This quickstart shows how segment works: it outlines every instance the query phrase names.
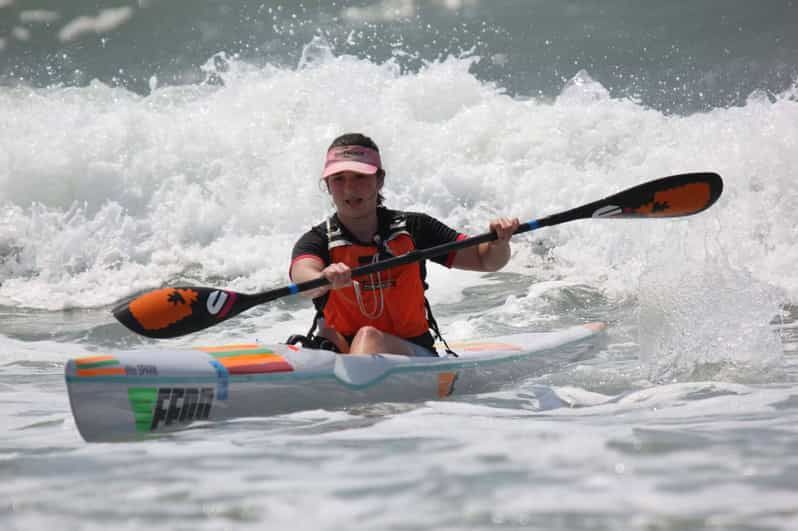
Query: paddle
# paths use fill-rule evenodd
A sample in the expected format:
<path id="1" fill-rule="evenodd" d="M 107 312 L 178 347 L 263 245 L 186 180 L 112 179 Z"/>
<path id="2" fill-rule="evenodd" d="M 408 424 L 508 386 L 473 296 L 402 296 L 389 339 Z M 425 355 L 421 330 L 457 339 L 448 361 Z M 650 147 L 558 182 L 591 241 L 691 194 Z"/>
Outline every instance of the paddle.
<path id="1" fill-rule="evenodd" d="M 172 338 L 198 331 L 226 320 L 250 308 L 279 298 L 317 288 L 329 283 L 324 277 L 255 294 L 247 294 L 207 287 L 174 287 L 158 289 L 132 298 L 118 305 L 113 311 L 114 316 L 124 325 L 136 333 L 153 338 Z M 723 185 L 721 177 L 714 173 L 690 173 L 661 178 L 636 186 L 595 202 L 520 225 L 515 234 L 585 218 L 655 218 L 688 216 L 703 211 L 712 205 L 722 193 Z M 386 260 L 356 268 L 352 272 L 352 276 L 357 277 L 452 252 L 497 239 L 496 233 L 490 232 L 481 235 L 413 252 Z"/>

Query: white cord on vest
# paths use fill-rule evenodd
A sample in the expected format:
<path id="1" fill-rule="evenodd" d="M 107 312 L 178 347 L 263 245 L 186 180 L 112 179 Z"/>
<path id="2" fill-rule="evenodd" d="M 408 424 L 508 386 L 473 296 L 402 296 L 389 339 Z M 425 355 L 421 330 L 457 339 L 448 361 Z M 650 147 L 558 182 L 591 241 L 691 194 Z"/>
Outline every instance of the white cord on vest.
<path id="1" fill-rule="evenodd" d="M 384 296 L 381 276 L 378 271 L 376 274 L 376 284 L 379 295 L 379 298 L 373 311 L 368 311 L 365 306 L 362 296 L 360 284 L 358 281 L 353 280 L 353 285 L 359 309 L 362 315 L 371 320 L 376 320 L 383 314 L 384 308 Z M 376 253 L 372 259 L 372 263 L 379 261 L 379 253 Z M 374 287 L 374 274 L 369 274 L 369 280 Z"/>

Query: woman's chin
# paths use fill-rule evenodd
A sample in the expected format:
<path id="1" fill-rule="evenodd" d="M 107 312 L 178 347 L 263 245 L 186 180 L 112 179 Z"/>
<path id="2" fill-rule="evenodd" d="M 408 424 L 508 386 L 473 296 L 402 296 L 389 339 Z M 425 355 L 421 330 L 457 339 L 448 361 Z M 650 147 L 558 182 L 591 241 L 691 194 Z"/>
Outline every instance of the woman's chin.
<path id="1" fill-rule="evenodd" d="M 342 214 L 350 216 L 358 217 L 370 214 L 376 210 L 376 203 L 370 205 L 365 199 L 352 202 L 346 202 L 342 204 L 336 205 L 339 214 Z"/>

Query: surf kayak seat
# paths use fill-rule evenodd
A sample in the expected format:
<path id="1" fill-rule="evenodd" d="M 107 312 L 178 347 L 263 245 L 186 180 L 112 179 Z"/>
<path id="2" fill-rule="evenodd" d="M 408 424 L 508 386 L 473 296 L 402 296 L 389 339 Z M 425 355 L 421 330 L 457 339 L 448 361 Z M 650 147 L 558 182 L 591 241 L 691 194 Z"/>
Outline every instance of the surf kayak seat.
<path id="1" fill-rule="evenodd" d="M 307 337 L 306 335 L 294 334 L 289 336 L 285 343 L 289 345 L 296 345 L 298 342 L 303 348 L 326 350 L 338 353 L 342 352 L 340 350 L 333 342 L 326 338 L 317 336 Z"/>

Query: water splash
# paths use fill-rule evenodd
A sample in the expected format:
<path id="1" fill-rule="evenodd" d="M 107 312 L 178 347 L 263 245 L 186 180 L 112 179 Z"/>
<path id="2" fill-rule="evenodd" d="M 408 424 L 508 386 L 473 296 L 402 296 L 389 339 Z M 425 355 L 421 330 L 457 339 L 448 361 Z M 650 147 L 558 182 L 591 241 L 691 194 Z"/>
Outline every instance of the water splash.
<path id="1" fill-rule="evenodd" d="M 328 41 L 323 35 L 315 35 L 311 42 L 304 46 L 302 52 L 297 68 L 300 70 L 311 67 L 315 65 L 320 65 L 331 62 L 335 57 Z"/>
<path id="2" fill-rule="evenodd" d="M 779 378 L 783 359 L 783 348 L 779 334 L 770 324 L 777 315 L 785 293 L 755 279 L 748 272 L 730 267 L 725 261 L 709 259 L 706 263 L 696 257 L 696 253 L 671 254 L 670 262 L 653 262 L 641 276 L 639 293 L 639 342 L 641 350 L 641 361 L 651 381 L 661 383 L 681 381 L 719 380 L 732 381 L 771 381 Z"/>

